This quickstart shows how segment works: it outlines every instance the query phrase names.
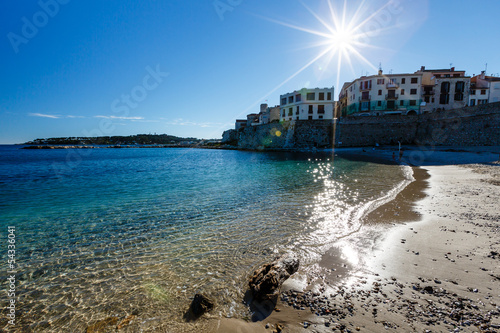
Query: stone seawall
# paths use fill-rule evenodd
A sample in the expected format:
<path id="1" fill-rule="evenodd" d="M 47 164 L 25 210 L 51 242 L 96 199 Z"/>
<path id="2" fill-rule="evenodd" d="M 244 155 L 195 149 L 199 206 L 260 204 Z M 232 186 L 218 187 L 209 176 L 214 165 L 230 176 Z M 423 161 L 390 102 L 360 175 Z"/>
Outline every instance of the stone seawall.
<path id="1" fill-rule="evenodd" d="M 440 111 L 424 115 L 404 116 L 353 117 L 343 118 L 337 122 L 329 120 L 297 121 L 267 124 L 236 130 L 225 131 L 224 136 L 234 138 L 239 148 L 250 149 L 281 148 L 332 148 L 335 140 L 335 147 L 355 147 L 381 145 L 397 145 L 398 141 L 404 144 L 426 145 L 467 146 L 500 145 L 500 102 L 454 110 Z"/>

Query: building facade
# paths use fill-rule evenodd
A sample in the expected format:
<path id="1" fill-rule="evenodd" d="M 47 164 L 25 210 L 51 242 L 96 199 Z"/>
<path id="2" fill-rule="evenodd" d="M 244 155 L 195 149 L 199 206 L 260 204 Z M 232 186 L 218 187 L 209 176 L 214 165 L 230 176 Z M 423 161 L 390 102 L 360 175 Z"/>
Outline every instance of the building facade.
<path id="1" fill-rule="evenodd" d="M 419 71 L 415 73 L 422 73 L 422 91 L 421 91 L 423 103 L 421 109 L 422 113 L 461 108 L 469 105 L 470 77 L 465 75 L 465 71 L 461 70 L 455 70 L 454 66 L 449 69 L 433 69 L 427 70 L 423 65 Z"/>
<path id="2" fill-rule="evenodd" d="M 259 124 L 259 114 L 255 113 L 252 113 L 247 115 L 247 122 L 246 126 L 255 126 Z"/>
<path id="3" fill-rule="evenodd" d="M 369 115 L 400 114 L 416 114 L 420 112 L 421 97 L 420 93 L 421 89 L 422 77 L 422 73 L 390 74 L 384 74 L 380 69 L 377 75 L 369 76 L 363 76 L 349 83 L 344 84 L 343 88 L 339 95 L 339 112 L 341 116 L 358 115 L 356 116 Z"/>
<path id="4" fill-rule="evenodd" d="M 464 71 L 457 71 L 453 68 L 445 69 L 427 70 L 422 66 L 420 70 L 414 73 L 394 74 L 383 74 L 381 69 L 376 76 L 364 76 L 344 85 L 339 95 L 339 111 L 342 116 L 357 115 L 355 116 L 369 115 L 373 116 L 389 114 L 399 114 L 404 115 L 419 114 L 441 110 L 460 108 L 468 105 L 470 77 L 466 76 Z"/>
<path id="5" fill-rule="evenodd" d="M 235 122 L 235 130 L 240 130 L 238 129 L 246 127 L 247 123 L 247 120 L 245 119 L 237 119 Z"/>
<path id="6" fill-rule="evenodd" d="M 469 105 L 471 106 L 492 103 L 500 101 L 500 77 L 486 76 L 485 71 L 481 71 L 481 75 L 473 76 L 471 79 L 469 99 Z"/>
<path id="7" fill-rule="evenodd" d="M 280 96 L 281 103 L 280 106 L 280 121 L 305 120 L 334 119 L 334 87 L 329 88 L 318 88 L 310 89 L 304 88 L 300 90 L 285 94 Z"/>

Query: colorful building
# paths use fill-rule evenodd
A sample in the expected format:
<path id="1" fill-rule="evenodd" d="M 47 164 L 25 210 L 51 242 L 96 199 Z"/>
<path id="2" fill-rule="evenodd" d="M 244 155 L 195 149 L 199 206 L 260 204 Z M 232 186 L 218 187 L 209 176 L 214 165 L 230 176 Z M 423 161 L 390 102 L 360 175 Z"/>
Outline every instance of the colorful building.
<path id="1" fill-rule="evenodd" d="M 380 69 L 377 75 L 367 76 L 363 76 L 351 82 L 344 84 L 339 96 L 339 111 L 341 116 L 358 115 L 356 116 L 368 115 L 403 114 L 403 115 L 420 113 L 421 97 L 421 93 L 422 73 L 388 74 L 384 74 Z"/>

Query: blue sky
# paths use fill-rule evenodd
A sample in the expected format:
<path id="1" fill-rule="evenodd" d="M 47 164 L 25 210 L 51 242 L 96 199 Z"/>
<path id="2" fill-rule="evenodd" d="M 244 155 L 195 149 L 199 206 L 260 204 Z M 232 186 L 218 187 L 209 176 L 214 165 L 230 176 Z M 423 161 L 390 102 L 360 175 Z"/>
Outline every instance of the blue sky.
<path id="1" fill-rule="evenodd" d="M 42 0 L 38 1 L 5 1 L 0 4 L 0 143 L 18 143 L 45 137 L 113 135 L 129 135 L 143 133 L 164 133 L 185 137 L 220 138 L 222 131 L 232 127 L 235 119 L 258 111 L 260 103 L 279 104 L 279 94 L 306 87 L 335 87 L 337 96 L 341 84 L 367 73 L 375 74 L 380 62 L 385 72 L 414 72 L 424 65 L 428 68 L 450 68 L 450 63 L 470 75 L 480 73 L 488 62 L 488 74 L 500 72 L 497 16 L 500 11 L 500 1 L 422 0 L 369 0 L 329 0 L 193 0 L 143 1 L 121 0 L 99 1 Z M 351 42 L 339 35 L 344 17 L 344 32 Z M 339 68 L 339 51 L 342 55 Z"/>

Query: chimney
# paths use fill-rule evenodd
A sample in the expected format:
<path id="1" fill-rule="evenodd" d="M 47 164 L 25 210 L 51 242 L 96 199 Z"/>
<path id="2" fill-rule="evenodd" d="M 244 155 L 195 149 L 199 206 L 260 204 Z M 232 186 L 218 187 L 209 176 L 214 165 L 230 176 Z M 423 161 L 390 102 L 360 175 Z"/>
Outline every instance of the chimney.
<path id="1" fill-rule="evenodd" d="M 378 74 L 380 77 L 383 73 L 383 70 L 381 69 L 379 69 Z"/>
<path id="2" fill-rule="evenodd" d="M 485 78 L 485 71 L 481 71 L 481 73 L 480 78 L 484 80 Z"/>
<path id="3" fill-rule="evenodd" d="M 425 71 L 425 66 L 421 66 L 421 70 L 419 71 L 423 71 L 421 72 Z"/>
<path id="4" fill-rule="evenodd" d="M 451 67 L 450 71 L 453 72 L 455 71 L 455 67 Z"/>

